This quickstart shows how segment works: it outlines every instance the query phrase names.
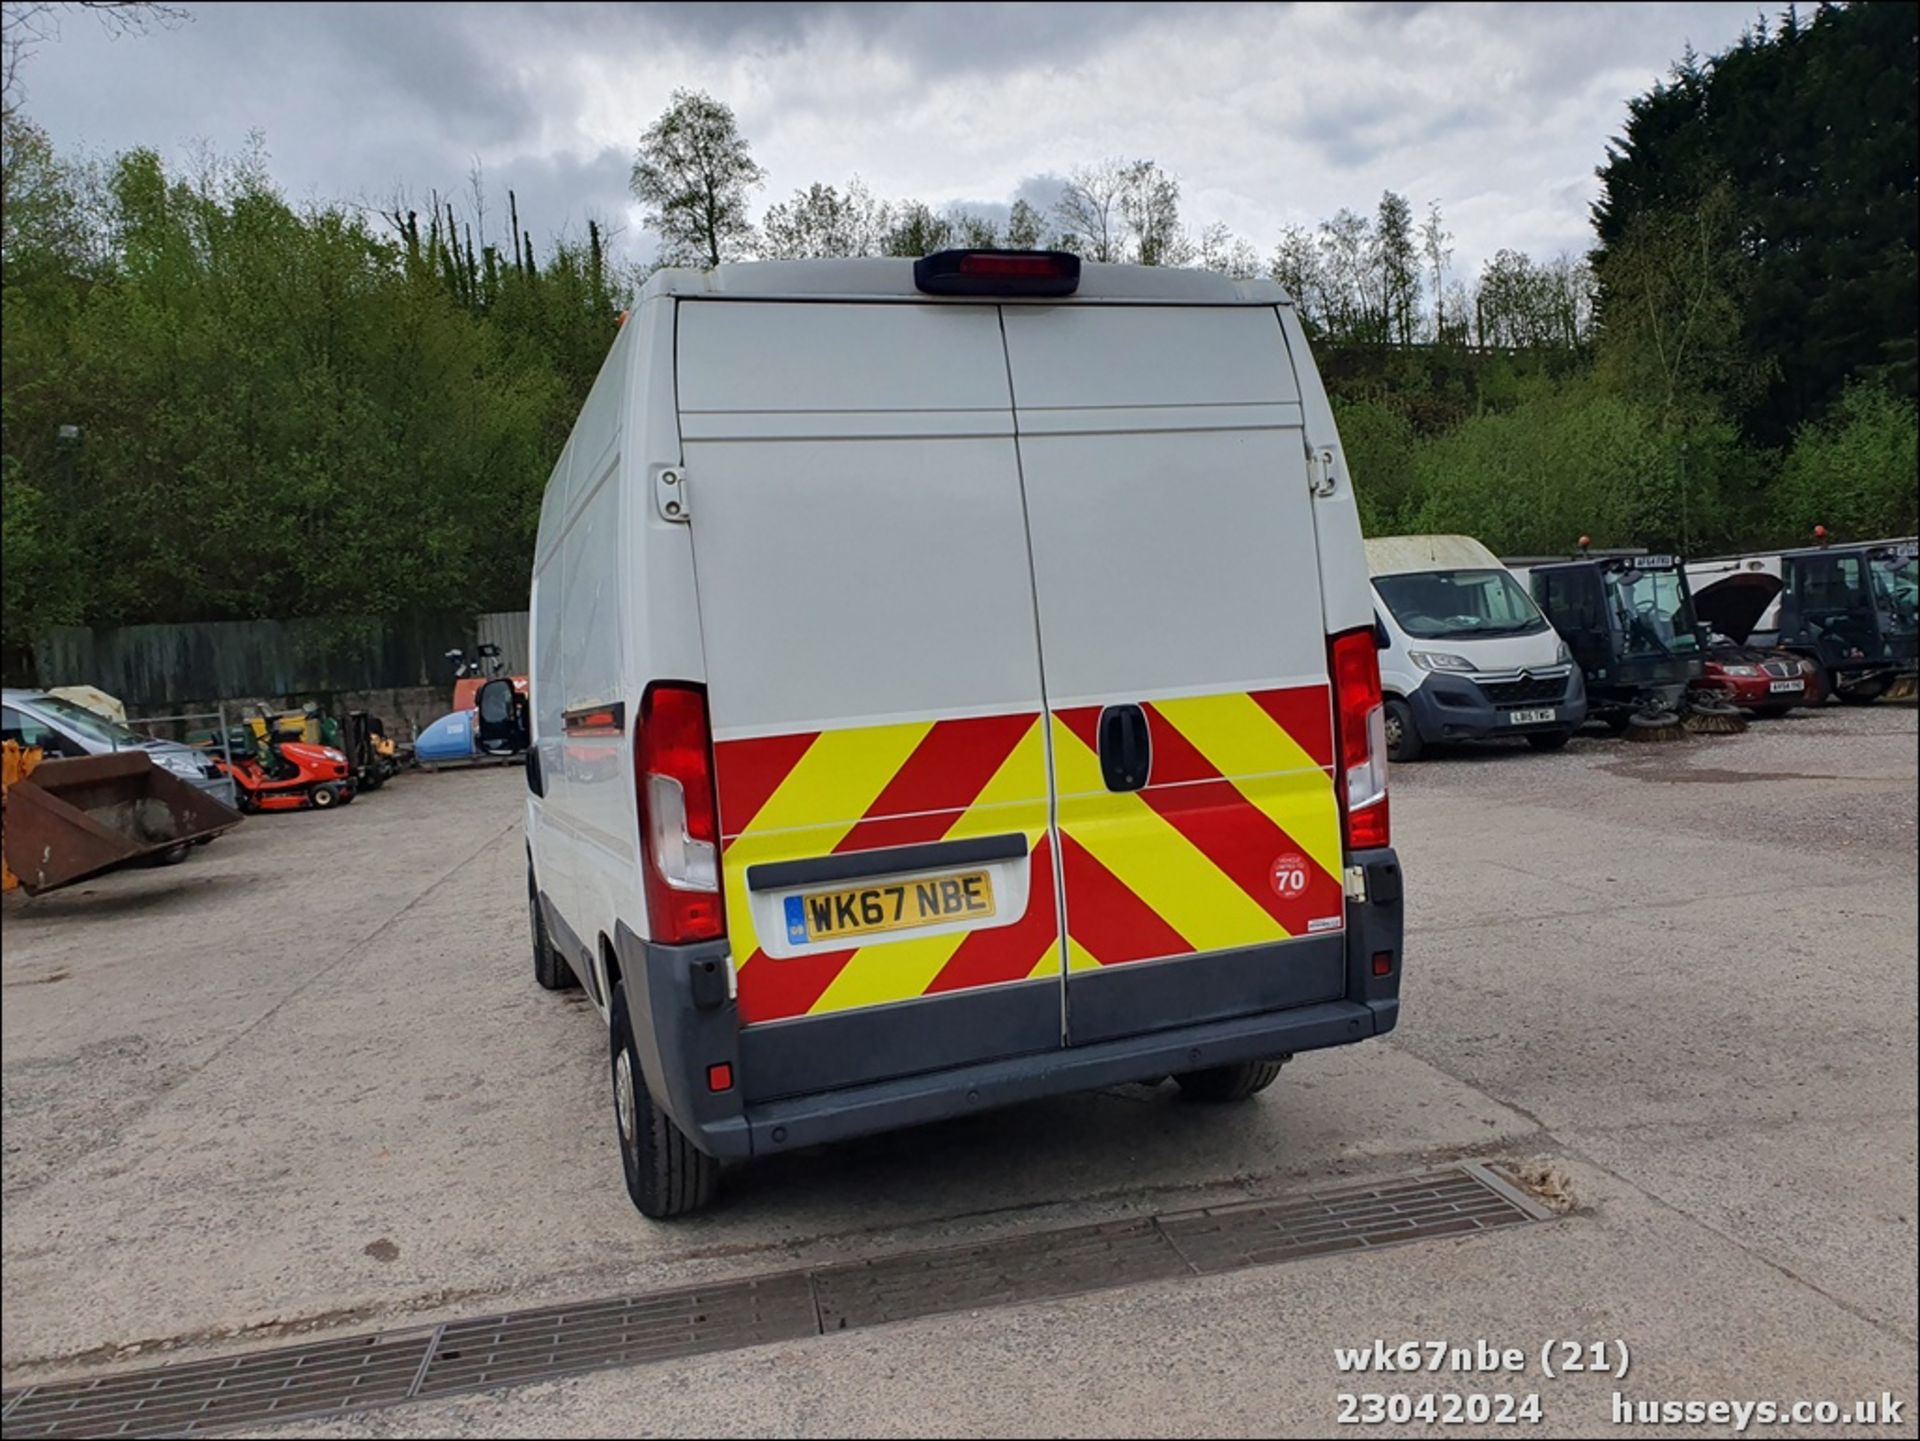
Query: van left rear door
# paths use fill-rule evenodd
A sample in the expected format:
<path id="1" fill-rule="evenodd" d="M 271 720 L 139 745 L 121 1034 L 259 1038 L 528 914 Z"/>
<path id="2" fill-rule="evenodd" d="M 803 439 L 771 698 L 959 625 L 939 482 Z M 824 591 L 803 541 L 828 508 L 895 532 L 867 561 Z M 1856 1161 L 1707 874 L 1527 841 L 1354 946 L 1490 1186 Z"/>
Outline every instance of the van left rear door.
<path id="1" fill-rule="evenodd" d="M 1060 1046 L 1062 987 L 1037 634 L 1005 356 L 995 307 L 958 304 L 749 302 L 681 301 L 677 324 L 679 402 L 720 809 L 723 881 L 741 1021 L 741 1086 L 752 1101 Z"/>

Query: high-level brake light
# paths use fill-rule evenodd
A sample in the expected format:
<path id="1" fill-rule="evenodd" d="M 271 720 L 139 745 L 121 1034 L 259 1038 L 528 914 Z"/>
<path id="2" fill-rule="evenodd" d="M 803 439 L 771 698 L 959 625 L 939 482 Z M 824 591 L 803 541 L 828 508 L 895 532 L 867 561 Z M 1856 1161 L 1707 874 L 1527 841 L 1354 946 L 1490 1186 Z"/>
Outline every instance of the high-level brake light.
<path id="1" fill-rule="evenodd" d="M 925 293 L 941 295 L 1065 297 L 1076 292 L 1080 277 L 1081 258 L 1069 252 L 991 249 L 941 251 L 915 261 L 915 286 Z"/>

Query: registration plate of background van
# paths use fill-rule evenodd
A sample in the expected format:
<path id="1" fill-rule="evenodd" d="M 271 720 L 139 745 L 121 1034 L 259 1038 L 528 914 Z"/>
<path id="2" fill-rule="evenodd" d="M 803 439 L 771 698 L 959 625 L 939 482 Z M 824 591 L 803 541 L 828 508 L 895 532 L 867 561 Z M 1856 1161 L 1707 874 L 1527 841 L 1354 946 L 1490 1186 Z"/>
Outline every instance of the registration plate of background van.
<path id="1" fill-rule="evenodd" d="M 970 871 L 806 893 L 787 897 L 783 906 L 789 942 L 801 944 L 990 918 L 995 906 L 990 872 Z"/>
<path id="2" fill-rule="evenodd" d="M 1552 708 L 1517 710 L 1510 712 L 1510 724 L 1526 724 L 1550 722 L 1556 718 L 1556 711 Z"/>

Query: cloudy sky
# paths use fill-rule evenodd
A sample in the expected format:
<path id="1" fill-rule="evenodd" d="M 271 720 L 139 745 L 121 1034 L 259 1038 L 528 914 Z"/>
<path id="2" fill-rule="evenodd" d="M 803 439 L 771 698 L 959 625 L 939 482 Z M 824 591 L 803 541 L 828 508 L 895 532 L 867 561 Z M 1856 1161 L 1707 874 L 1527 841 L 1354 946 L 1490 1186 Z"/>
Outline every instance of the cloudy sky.
<path id="1" fill-rule="evenodd" d="M 881 197 L 981 203 L 1053 193 L 1049 178 L 1101 156 L 1151 157 L 1178 177 L 1192 228 L 1222 220 L 1268 252 L 1284 224 L 1314 222 L 1345 206 L 1370 210 L 1384 187 L 1443 205 L 1463 271 L 1505 245 L 1544 256 L 1585 247 L 1594 168 L 1624 118 L 1624 101 L 1662 75 L 1687 43 L 1708 54 L 1729 44 L 1755 17 L 1754 4 L 1541 5 L 831 4 L 529 5 L 186 4 L 188 23 L 136 37 L 111 37 L 89 16 L 71 14 L 26 69 L 26 109 L 62 145 L 113 150 L 146 143 L 178 157 L 200 143 L 231 151 L 262 131 L 275 175 L 292 198 L 387 203 L 396 192 L 463 191 L 476 158 L 486 173 L 497 228 L 510 185 L 537 238 L 599 217 L 623 228 L 621 245 L 640 258 L 653 248 L 626 189 L 635 140 L 677 86 L 701 87 L 732 104 L 768 176 L 762 206 L 813 180 L 840 182 L 857 173 Z"/>

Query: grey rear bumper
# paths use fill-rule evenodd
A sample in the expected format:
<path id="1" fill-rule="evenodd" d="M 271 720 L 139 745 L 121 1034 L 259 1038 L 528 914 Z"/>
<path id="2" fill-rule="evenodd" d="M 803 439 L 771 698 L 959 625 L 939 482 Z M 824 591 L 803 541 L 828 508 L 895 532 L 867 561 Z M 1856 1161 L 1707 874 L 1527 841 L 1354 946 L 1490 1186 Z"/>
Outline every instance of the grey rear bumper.
<path id="1" fill-rule="evenodd" d="M 1347 903 L 1345 994 L 1338 998 L 1195 1024 L 1151 1029 L 1155 1018 L 1142 1016 L 1139 1034 L 1062 1047 L 1055 1038 L 1043 1049 L 764 1100 L 747 1100 L 737 1016 L 724 988 L 727 943 L 685 947 L 654 946 L 620 925 L 614 940 L 648 1093 L 700 1149 L 722 1159 L 760 1156 L 1062 1094 L 1361 1041 L 1395 1028 L 1402 966 L 1401 879 L 1395 854 L 1387 848 L 1351 857 L 1368 875 L 1368 898 Z M 718 1094 L 706 1086 L 710 1066 L 730 1065 L 735 1085 Z M 1374 957 L 1386 957 L 1387 974 L 1373 974 Z"/>

